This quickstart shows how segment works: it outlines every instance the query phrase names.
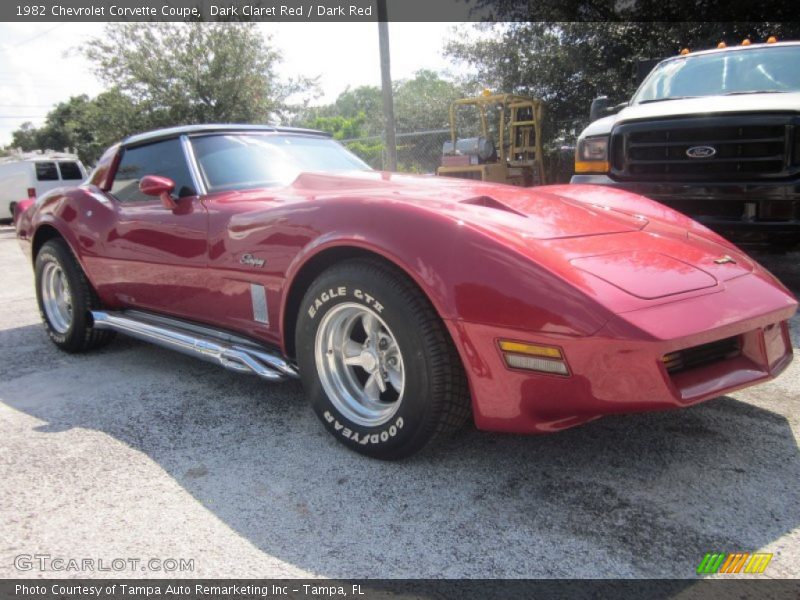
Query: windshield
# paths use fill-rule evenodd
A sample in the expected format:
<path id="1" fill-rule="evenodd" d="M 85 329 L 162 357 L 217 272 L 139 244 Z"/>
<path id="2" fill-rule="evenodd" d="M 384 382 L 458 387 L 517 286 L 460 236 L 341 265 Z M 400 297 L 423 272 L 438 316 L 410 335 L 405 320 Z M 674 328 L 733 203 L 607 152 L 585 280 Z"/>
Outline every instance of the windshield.
<path id="1" fill-rule="evenodd" d="M 209 192 L 289 185 L 301 173 L 306 171 L 331 172 L 358 170 L 370 170 L 369 166 L 332 139 L 315 136 L 248 133 L 234 133 L 193 137 L 191 141 L 196 158 Z"/>
<path id="2" fill-rule="evenodd" d="M 800 46 L 776 46 L 694 56 L 690 55 L 660 63 L 647 78 L 631 101 L 635 104 L 690 97 L 754 93 L 800 92 Z"/>

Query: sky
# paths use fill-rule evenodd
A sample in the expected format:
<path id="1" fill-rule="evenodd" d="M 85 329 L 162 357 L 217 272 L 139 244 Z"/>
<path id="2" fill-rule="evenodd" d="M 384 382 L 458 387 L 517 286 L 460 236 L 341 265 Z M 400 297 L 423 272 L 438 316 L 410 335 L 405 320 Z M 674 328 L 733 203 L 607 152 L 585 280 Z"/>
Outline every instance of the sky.
<path id="1" fill-rule="evenodd" d="M 11 142 L 11 133 L 27 120 L 41 126 L 47 113 L 57 103 L 83 93 L 93 96 L 103 91 L 104 85 L 93 75 L 91 65 L 74 49 L 83 42 L 102 33 L 104 23 L 0 23 L 0 147 Z M 260 23 L 259 28 L 272 36 L 273 42 L 283 53 L 284 60 L 279 69 L 281 76 L 318 76 L 322 95 L 314 104 L 330 103 L 349 86 L 380 85 L 377 23 Z M 454 23 L 389 23 L 389 29 L 392 75 L 394 79 L 410 78 L 415 71 L 424 68 L 447 74 L 456 68 L 442 53 L 444 43 L 451 35 Z"/>

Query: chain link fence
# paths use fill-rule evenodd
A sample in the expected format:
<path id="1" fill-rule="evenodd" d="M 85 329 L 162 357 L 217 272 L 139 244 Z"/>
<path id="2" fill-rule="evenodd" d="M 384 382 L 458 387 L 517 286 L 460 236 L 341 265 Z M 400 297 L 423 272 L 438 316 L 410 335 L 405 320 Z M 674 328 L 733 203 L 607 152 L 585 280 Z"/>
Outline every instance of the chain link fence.
<path id="1" fill-rule="evenodd" d="M 397 171 L 406 173 L 427 174 L 434 174 L 441 161 L 442 149 L 444 142 L 450 139 L 450 129 L 434 129 L 430 130 L 401 133 L 396 133 L 397 145 Z M 341 140 L 345 146 L 375 169 L 385 169 L 387 165 L 387 158 L 385 150 L 385 145 L 380 135 L 353 139 Z"/>
<path id="2" fill-rule="evenodd" d="M 405 173 L 424 174 L 435 174 L 437 168 L 441 163 L 443 144 L 451 139 L 450 129 L 433 129 L 429 130 L 400 133 L 396 134 L 397 142 L 397 171 Z M 547 183 L 568 183 L 573 172 L 575 144 L 566 140 L 562 140 L 545 145 L 544 152 L 545 173 Z M 388 168 L 384 142 L 381 136 L 370 136 L 341 140 L 342 144 L 375 169 L 384 170 Z"/>

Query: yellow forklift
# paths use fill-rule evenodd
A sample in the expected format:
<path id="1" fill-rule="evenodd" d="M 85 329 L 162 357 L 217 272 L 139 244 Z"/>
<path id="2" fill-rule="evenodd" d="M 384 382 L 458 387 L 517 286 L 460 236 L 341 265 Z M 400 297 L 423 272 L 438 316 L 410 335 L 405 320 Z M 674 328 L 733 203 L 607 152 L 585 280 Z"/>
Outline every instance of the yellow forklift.
<path id="1" fill-rule="evenodd" d="M 451 104 L 449 114 L 450 118 L 451 140 L 443 144 L 441 165 L 437 170 L 437 175 L 524 186 L 545 185 L 541 131 L 543 111 L 543 103 L 537 99 L 511 94 L 494 94 L 485 89 L 481 96 L 459 99 Z M 481 135 L 477 137 L 458 138 L 458 108 L 473 107 L 477 109 L 481 125 Z M 498 139 L 496 147 L 490 128 L 493 112 L 497 113 L 499 121 L 496 132 Z"/>

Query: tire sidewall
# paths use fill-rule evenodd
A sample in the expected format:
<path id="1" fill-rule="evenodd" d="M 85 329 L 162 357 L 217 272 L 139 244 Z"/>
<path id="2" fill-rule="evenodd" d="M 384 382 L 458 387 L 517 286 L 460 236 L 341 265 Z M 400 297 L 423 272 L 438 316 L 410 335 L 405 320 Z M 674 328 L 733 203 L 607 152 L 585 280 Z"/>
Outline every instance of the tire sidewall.
<path id="1" fill-rule="evenodd" d="M 85 314 L 88 309 L 80 292 L 81 281 L 75 268 L 69 249 L 62 243 L 52 241 L 44 244 L 37 255 L 35 265 L 35 283 L 37 302 L 42 320 L 49 338 L 57 345 L 61 347 L 68 347 L 75 343 L 77 337 L 83 335 L 86 318 Z M 55 263 L 61 268 L 67 280 L 72 302 L 72 319 L 65 333 L 61 333 L 54 329 L 44 307 L 42 292 L 42 277 L 45 266 L 49 263 Z"/>
<path id="2" fill-rule="evenodd" d="M 397 290 L 386 280 L 367 267 L 362 271 L 355 265 L 334 269 L 314 282 L 301 303 L 296 336 L 297 359 L 303 384 L 313 409 L 328 431 L 345 445 L 363 454 L 383 458 L 391 458 L 406 454 L 408 448 L 422 445 L 429 438 L 431 379 L 430 367 L 424 341 L 419 331 L 418 317 L 398 296 Z M 328 312 L 343 303 L 354 303 L 370 309 L 379 315 L 392 332 L 402 355 L 405 379 L 403 396 L 397 411 L 387 422 L 375 427 L 368 427 L 354 423 L 340 412 L 329 398 L 320 380 L 316 364 L 315 347 L 318 327 Z"/>

